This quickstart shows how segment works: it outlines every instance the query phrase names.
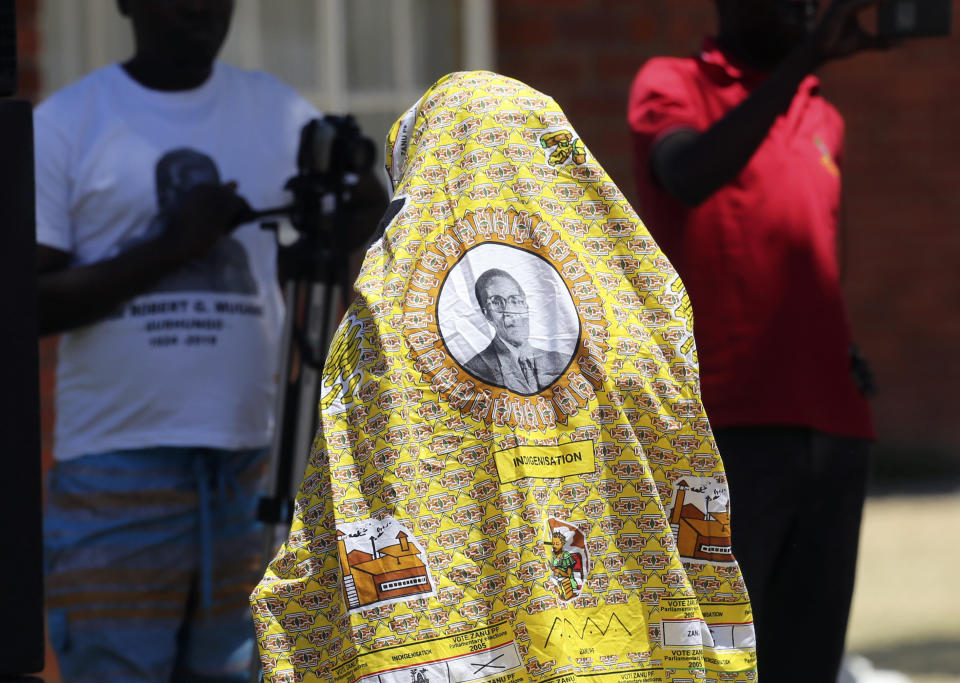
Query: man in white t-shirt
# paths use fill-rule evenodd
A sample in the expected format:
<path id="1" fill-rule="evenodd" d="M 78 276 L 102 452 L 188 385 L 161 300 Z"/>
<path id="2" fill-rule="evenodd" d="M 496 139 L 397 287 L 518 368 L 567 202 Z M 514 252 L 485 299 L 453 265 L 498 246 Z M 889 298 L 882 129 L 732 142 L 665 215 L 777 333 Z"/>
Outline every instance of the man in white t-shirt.
<path id="1" fill-rule="evenodd" d="M 57 373 L 55 464 L 50 476 L 45 534 L 50 637 L 66 681 L 245 680 L 252 654 L 252 631 L 247 598 L 262 572 L 254 510 L 272 431 L 282 300 L 276 280 L 275 237 L 245 219 L 251 208 L 287 204 L 283 184 L 295 171 L 300 128 L 318 114 L 314 107 L 273 76 L 234 68 L 215 60 L 227 32 L 233 8 L 231 0 L 118 0 L 119 10 L 132 21 L 136 50 L 130 61 L 98 70 L 53 95 L 36 109 L 37 229 L 41 332 L 62 332 Z"/>

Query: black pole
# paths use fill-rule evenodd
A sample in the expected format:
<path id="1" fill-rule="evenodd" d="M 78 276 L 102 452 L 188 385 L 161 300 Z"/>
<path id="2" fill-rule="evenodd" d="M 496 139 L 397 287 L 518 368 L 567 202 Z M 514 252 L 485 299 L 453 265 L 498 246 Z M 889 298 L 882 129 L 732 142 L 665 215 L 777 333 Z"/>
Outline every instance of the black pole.
<path id="1" fill-rule="evenodd" d="M 0 99 L 0 290 L 0 316 L 4 330 L 0 337 L 0 434 L 4 434 L 3 475 L 0 479 L 0 523 L 3 529 L 3 560 L 0 564 L 0 585 L 7 587 L 4 596 L 5 619 L 0 620 L 0 641 L 4 656 L 0 658 L 0 680 L 20 680 L 13 677 L 41 671 L 44 664 L 42 528 L 42 483 L 39 406 L 38 331 L 36 276 L 32 108 L 28 101 Z M 11 96 L 16 88 L 16 40 L 15 1 L 0 0 L 0 96 Z"/>

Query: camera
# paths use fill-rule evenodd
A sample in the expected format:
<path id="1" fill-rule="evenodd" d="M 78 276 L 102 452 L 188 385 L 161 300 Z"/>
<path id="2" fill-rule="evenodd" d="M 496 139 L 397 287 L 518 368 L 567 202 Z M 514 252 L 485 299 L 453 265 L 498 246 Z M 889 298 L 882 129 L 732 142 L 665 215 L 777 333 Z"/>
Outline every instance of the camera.
<path id="1" fill-rule="evenodd" d="M 371 168 L 374 158 L 374 146 L 372 141 L 362 134 L 352 115 L 328 115 L 320 119 L 314 119 L 307 123 L 301 131 L 298 155 L 298 167 L 300 174 L 318 175 L 328 179 L 349 174 L 363 174 Z"/>
<path id="2" fill-rule="evenodd" d="M 293 200 L 290 205 L 257 210 L 244 217 L 244 221 L 282 215 L 288 216 L 293 226 L 300 233 L 314 235 L 332 229 L 328 218 L 343 204 L 349 200 L 350 187 L 356 183 L 357 177 L 371 170 L 375 156 L 375 149 L 372 141 L 362 133 L 352 115 L 328 115 L 309 121 L 301 130 L 297 158 L 298 172 L 286 182 L 285 188 L 293 194 Z M 272 229 L 277 226 L 273 223 L 266 223 L 263 227 Z"/>
<path id="3" fill-rule="evenodd" d="M 296 229 L 302 232 L 315 232 L 319 230 L 324 212 L 324 195 L 332 195 L 336 202 L 345 201 L 349 192 L 349 185 L 356 182 L 356 177 L 369 171 L 373 164 L 375 154 L 373 142 L 362 134 L 354 118 L 350 115 L 328 115 L 320 119 L 312 119 L 301 130 L 297 159 L 298 174 L 288 180 L 285 186 L 293 194 L 294 200 L 289 212 L 290 219 Z"/>
<path id="4" fill-rule="evenodd" d="M 952 0 L 886 0 L 878 6 L 877 25 L 878 35 L 887 38 L 947 37 L 951 31 L 951 12 Z"/>

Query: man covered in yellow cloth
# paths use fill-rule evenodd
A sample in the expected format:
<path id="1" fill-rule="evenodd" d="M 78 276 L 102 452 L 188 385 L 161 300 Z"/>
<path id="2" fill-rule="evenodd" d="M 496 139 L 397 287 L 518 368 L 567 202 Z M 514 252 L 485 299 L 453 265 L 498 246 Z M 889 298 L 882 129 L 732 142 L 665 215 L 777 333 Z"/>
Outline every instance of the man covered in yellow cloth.
<path id="1" fill-rule="evenodd" d="M 595 683 L 756 680 L 751 607 L 731 546 L 730 505 L 723 469 L 701 404 L 690 307 L 682 283 L 622 194 L 594 159 L 553 100 L 516 81 L 484 71 L 444 76 L 392 128 L 385 151 L 395 194 L 385 227 L 367 252 L 352 304 L 333 341 L 323 374 L 321 424 L 297 499 L 291 533 L 251 597 L 265 682 L 332 680 L 337 683 L 508 683 L 588 680 Z"/>

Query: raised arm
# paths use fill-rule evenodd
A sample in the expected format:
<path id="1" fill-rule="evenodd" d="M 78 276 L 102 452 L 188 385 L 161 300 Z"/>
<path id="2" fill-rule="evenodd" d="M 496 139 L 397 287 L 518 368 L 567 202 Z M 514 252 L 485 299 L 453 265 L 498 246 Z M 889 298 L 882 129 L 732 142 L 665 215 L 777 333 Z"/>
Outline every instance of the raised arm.
<path id="1" fill-rule="evenodd" d="M 880 0 L 834 0 L 811 35 L 787 56 L 766 80 L 740 104 L 703 132 L 681 127 L 666 135 L 654 145 L 650 157 L 650 171 L 666 192 L 685 205 L 697 206 L 732 179 L 743 169 L 767 135 L 776 118 L 788 108 L 802 80 L 821 64 L 868 48 L 885 47 L 886 43 L 861 29 L 857 16 L 864 8 L 878 4 Z"/>

